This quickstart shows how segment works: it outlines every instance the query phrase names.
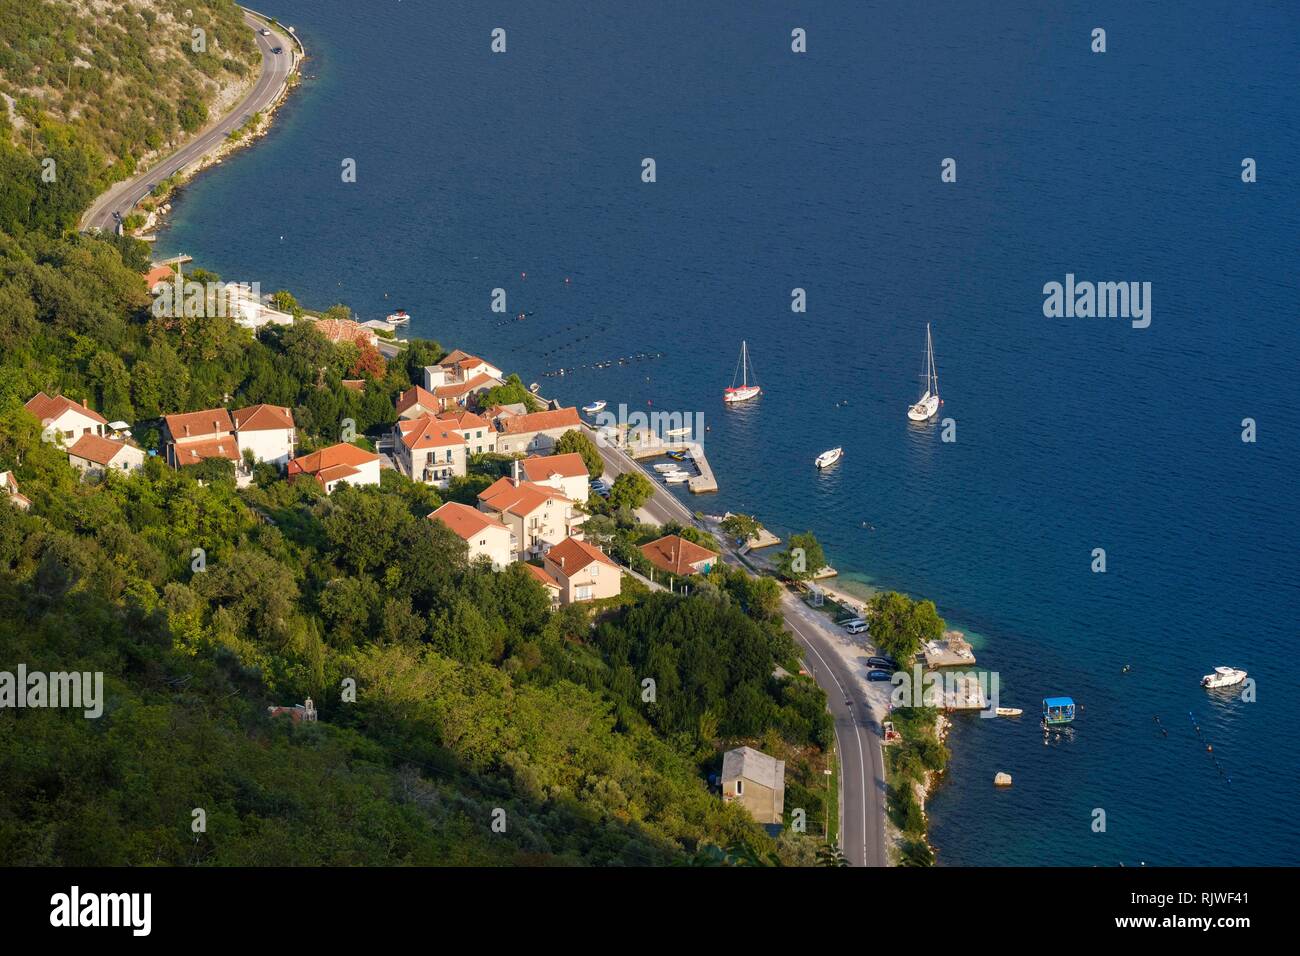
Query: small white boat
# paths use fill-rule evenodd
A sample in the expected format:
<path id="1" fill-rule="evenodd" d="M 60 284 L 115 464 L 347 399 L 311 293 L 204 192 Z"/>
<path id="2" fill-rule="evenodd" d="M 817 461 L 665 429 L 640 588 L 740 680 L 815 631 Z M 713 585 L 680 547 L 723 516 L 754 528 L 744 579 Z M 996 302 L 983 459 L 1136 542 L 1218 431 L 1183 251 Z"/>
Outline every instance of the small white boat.
<path id="1" fill-rule="evenodd" d="M 664 437 L 678 437 L 688 435 L 691 431 L 691 427 L 687 427 L 675 428 L 664 432 Z"/>
<path id="2" fill-rule="evenodd" d="M 1201 685 L 1208 689 L 1212 689 L 1236 685 L 1244 681 L 1247 676 L 1247 671 L 1224 666 L 1215 667 L 1214 673 L 1204 676 L 1201 681 Z"/>
<path id="3" fill-rule="evenodd" d="M 815 462 L 816 468 L 821 469 L 830 466 L 839 460 L 843 454 L 843 450 L 840 446 L 822 453 L 816 457 Z"/>
<path id="4" fill-rule="evenodd" d="M 1018 717 L 1022 715 L 1023 710 L 1019 708 L 1011 708 L 999 707 L 995 709 L 996 715 L 1000 717 Z"/>
<path id="5" fill-rule="evenodd" d="M 941 403 L 929 323 L 927 323 L 926 386 L 924 393 L 908 410 L 908 419 L 914 422 L 926 422 L 936 414 Z"/>
<path id="6" fill-rule="evenodd" d="M 539 390 L 540 386 L 538 382 L 533 382 L 528 386 L 530 393 L 536 394 Z"/>
<path id="7" fill-rule="evenodd" d="M 751 369 L 747 354 L 747 343 L 742 340 L 742 349 L 736 372 L 733 376 L 733 385 L 724 390 L 724 403 L 738 403 L 754 398 L 761 393 L 760 385 L 748 383 L 748 373 Z M 736 376 L 740 376 L 742 382 L 741 386 L 736 386 L 735 381 Z"/>
<path id="8" fill-rule="evenodd" d="M 585 413 L 594 414 L 604 410 L 607 406 L 607 401 L 600 400 L 583 406 L 582 409 Z"/>
<path id="9" fill-rule="evenodd" d="M 386 320 L 391 324 L 396 325 L 406 324 L 410 322 L 411 318 L 409 314 L 404 310 L 400 309 L 386 316 Z"/>
<path id="10" fill-rule="evenodd" d="M 662 463 L 653 465 L 654 470 L 662 474 L 666 474 L 681 471 L 681 467 L 675 463 Z"/>
<path id="11" fill-rule="evenodd" d="M 664 475 L 664 481 L 668 484 L 676 484 L 686 482 L 691 476 L 685 472 L 677 472 Z"/>

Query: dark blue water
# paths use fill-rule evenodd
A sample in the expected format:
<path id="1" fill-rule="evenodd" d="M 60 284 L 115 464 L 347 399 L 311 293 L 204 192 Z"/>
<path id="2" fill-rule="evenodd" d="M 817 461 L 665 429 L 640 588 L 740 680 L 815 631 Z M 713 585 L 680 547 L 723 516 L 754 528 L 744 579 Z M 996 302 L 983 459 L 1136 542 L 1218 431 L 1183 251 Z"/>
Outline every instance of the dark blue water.
<path id="1" fill-rule="evenodd" d="M 411 332 L 480 353 L 562 400 L 705 413 L 720 494 L 696 506 L 754 510 L 779 533 L 812 528 L 846 578 L 935 598 L 948 620 L 975 636 L 981 663 L 1001 673 L 1002 703 L 1026 708 L 1024 721 L 958 720 L 950 774 L 932 802 L 932 837 L 945 864 L 1294 864 L 1300 856 L 1300 748 L 1294 738 L 1300 590 L 1297 511 L 1300 212 L 1293 159 L 1300 151 L 1300 14 L 1292 3 L 1143 5 L 1022 2 L 931 4 L 620 3 L 368 3 L 268 0 L 268 11 L 296 27 L 311 51 L 306 80 L 262 143 L 200 178 L 180 202 L 162 251 L 187 251 L 225 276 L 291 289 L 316 308 L 343 300 L 368 319 L 404 306 L 416 316 Z M 1066 276 L 1153 283 L 1152 326 L 1138 331 L 1122 320 L 1044 318 L 1042 285 Z M 926 321 L 933 322 L 942 393 L 958 440 L 906 423 L 905 408 L 917 396 Z M 1045 694 L 1072 694 L 1085 708 L 1072 740 L 1045 746 L 1032 718 Z M 764 397 L 745 409 L 723 409 L 741 338 L 748 339 Z M 1197 679 L 1218 663 L 1245 667 L 1258 681 L 1258 703 L 1201 691 Z M 492 288 L 505 288 L 520 323 L 489 312 Z M 824 475 L 810 461 L 833 444 L 847 457 Z M 489 31 L 507 28 L 508 53 L 489 53 Z M 808 314 L 790 313 L 791 288 L 807 289 Z M 808 30 L 809 53 L 789 52 L 794 26 Z M 1089 52 L 1092 27 L 1106 28 L 1108 53 Z M 1240 161 L 1256 158 L 1260 181 L 1242 184 Z M 958 182 L 940 183 L 943 158 L 958 160 Z M 1091 550 L 1106 549 L 1108 573 L 1090 573 Z M 656 159 L 658 182 L 640 182 L 642 157 Z M 1244 417 L 1258 422 L 1258 442 L 1241 442 Z M 992 790 L 996 770 L 1015 775 L 1010 791 Z M 356 159 L 358 182 L 341 182 L 343 159 Z M 1106 833 L 1092 832 L 1093 809 L 1106 811 Z"/>

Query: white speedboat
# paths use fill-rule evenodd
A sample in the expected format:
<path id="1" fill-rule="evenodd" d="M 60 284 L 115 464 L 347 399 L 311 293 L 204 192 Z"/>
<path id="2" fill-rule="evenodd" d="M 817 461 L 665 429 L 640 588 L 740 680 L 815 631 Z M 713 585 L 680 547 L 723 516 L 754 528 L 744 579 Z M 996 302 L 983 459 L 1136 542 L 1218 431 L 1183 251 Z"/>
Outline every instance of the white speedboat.
<path id="1" fill-rule="evenodd" d="M 675 428 L 664 432 L 664 437 L 679 437 L 687 435 L 691 432 L 691 427 L 687 427 Z"/>
<path id="2" fill-rule="evenodd" d="M 664 475 L 664 481 L 668 484 L 678 484 L 688 481 L 691 475 L 685 472 L 676 472 Z"/>
<path id="3" fill-rule="evenodd" d="M 926 422 L 936 414 L 941 403 L 929 323 L 927 324 L 926 381 L 925 391 L 915 404 L 908 408 L 908 419 L 914 422 Z"/>
<path id="4" fill-rule="evenodd" d="M 724 403 L 738 403 L 757 397 L 761 392 L 760 385 L 748 383 L 748 374 L 750 367 L 747 352 L 747 343 L 742 340 L 742 349 L 736 372 L 733 376 L 733 385 L 724 391 Z M 736 387 L 735 380 L 737 376 L 741 377 L 741 385 Z"/>
<path id="5" fill-rule="evenodd" d="M 1247 676 L 1247 671 L 1224 666 L 1215 667 L 1214 673 L 1204 676 L 1201 681 L 1201 685 L 1208 689 L 1212 689 L 1236 685 L 1244 681 Z"/>
<path id="6" fill-rule="evenodd" d="M 409 323 L 411 319 L 410 315 L 404 310 L 398 310 L 386 316 L 386 321 L 393 325 L 399 325 Z"/>
<path id="7" fill-rule="evenodd" d="M 654 470 L 662 474 L 667 474 L 682 471 L 681 467 L 676 463 L 662 463 L 653 465 Z"/>
<path id="8" fill-rule="evenodd" d="M 819 454 L 815 460 L 815 464 L 818 469 L 822 469 L 831 465 L 838 461 L 843 456 L 843 450 L 840 446 Z"/>
<path id="9" fill-rule="evenodd" d="M 999 707 L 995 709 L 996 716 L 1003 717 L 1017 717 L 1022 715 L 1023 711 L 1021 708 L 1011 708 Z"/>
<path id="10" fill-rule="evenodd" d="M 604 410 L 607 406 L 607 401 L 600 400 L 583 406 L 582 409 L 585 413 L 594 414 Z"/>

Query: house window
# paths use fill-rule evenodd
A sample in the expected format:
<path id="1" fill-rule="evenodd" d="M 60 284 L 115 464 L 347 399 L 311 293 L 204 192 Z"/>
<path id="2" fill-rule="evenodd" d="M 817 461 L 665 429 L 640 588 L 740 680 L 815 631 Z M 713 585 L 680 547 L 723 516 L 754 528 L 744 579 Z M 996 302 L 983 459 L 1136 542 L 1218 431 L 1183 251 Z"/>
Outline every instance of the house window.
<path id="1" fill-rule="evenodd" d="M 735 794 L 739 796 L 743 795 L 743 784 L 742 780 L 738 779 L 735 782 Z"/>
<path id="2" fill-rule="evenodd" d="M 592 587 L 588 585 L 584 585 L 576 587 L 576 600 L 587 600 L 592 598 Z"/>

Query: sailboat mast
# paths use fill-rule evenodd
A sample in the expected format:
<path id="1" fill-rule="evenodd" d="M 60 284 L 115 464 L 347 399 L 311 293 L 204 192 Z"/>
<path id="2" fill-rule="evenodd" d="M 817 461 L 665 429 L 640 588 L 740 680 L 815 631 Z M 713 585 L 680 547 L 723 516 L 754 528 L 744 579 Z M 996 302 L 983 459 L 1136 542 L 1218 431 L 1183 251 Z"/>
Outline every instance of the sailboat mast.
<path id="1" fill-rule="evenodd" d="M 741 361 L 742 365 L 742 387 L 747 388 L 747 373 L 748 369 L 747 350 L 747 342 L 742 339 L 742 357 Z"/>

